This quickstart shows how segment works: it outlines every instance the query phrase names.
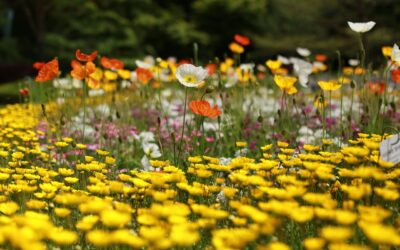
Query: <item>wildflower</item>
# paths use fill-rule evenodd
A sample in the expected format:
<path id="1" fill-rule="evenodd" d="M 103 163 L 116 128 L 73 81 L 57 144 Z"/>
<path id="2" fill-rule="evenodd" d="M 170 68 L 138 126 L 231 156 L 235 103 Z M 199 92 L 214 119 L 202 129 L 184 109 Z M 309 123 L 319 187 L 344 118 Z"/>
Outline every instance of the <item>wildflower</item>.
<path id="1" fill-rule="evenodd" d="M 76 79 L 78 80 L 82 80 L 88 77 L 93 73 L 95 72 L 96 68 L 94 63 L 90 61 L 89 61 L 84 65 L 82 65 L 79 61 L 75 60 L 72 60 L 71 63 L 72 70 L 71 72 L 71 76 Z"/>
<path id="2" fill-rule="evenodd" d="M 106 226 L 111 227 L 122 227 L 129 223 L 131 219 L 131 218 L 130 214 L 117 211 L 113 210 L 104 210 L 106 211 L 102 211 L 100 215 L 101 222 Z"/>
<path id="3" fill-rule="evenodd" d="M 318 81 L 318 84 L 321 88 L 322 89 L 326 91 L 334 91 L 340 89 L 342 85 L 337 81 L 335 80 L 330 80 L 328 81 Z"/>
<path id="4" fill-rule="evenodd" d="M 35 81 L 40 82 L 44 82 L 52 80 L 58 76 L 59 70 L 58 60 L 57 58 L 46 63 L 40 67 L 38 74 L 35 79 Z"/>
<path id="5" fill-rule="evenodd" d="M 207 76 L 208 74 L 207 70 L 202 68 L 203 67 L 197 67 L 191 64 L 183 64 L 178 67 L 175 75 L 179 82 L 183 85 L 187 87 L 198 87 L 204 80 Z"/>
<path id="6" fill-rule="evenodd" d="M 311 51 L 306 48 L 304 48 L 298 47 L 297 49 L 296 47 L 296 52 L 300 55 L 304 57 L 306 57 L 310 56 L 311 52 Z"/>
<path id="7" fill-rule="evenodd" d="M 94 245 L 99 247 L 103 247 L 109 245 L 111 242 L 111 237 L 109 237 L 109 233 L 105 231 L 101 230 L 95 230 L 88 232 L 86 235 L 86 240 Z"/>
<path id="8" fill-rule="evenodd" d="M 220 110 L 219 109 L 217 105 L 216 104 L 213 108 L 208 101 L 204 100 L 200 100 L 198 101 L 192 101 L 189 103 L 189 107 L 192 112 L 196 114 L 214 119 L 215 118 L 222 114 L 222 111 Z"/>
<path id="9" fill-rule="evenodd" d="M 392 54 L 393 48 L 389 46 L 383 46 L 381 49 L 383 55 L 386 57 L 390 58 Z"/>
<path id="10" fill-rule="evenodd" d="M 20 88 L 19 92 L 21 96 L 28 96 L 29 94 L 29 89 L 25 88 L 21 89 Z"/>
<path id="11" fill-rule="evenodd" d="M 241 45 L 243 46 L 247 46 L 250 45 L 250 39 L 247 37 L 243 35 L 237 34 L 235 34 L 234 37 L 235 42 L 236 42 Z"/>
<path id="12" fill-rule="evenodd" d="M 346 240 L 350 238 L 352 235 L 353 234 L 351 229 L 346 227 L 332 226 L 327 226 L 321 229 L 321 237 L 329 241 L 336 242 L 341 242 Z"/>
<path id="13" fill-rule="evenodd" d="M 282 62 L 278 60 L 269 60 L 265 62 L 267 63 L 266 64 L 268 68 L 272 71 L 274 71 L 280 68 L 282 64 Z"/>
<path id="14" fill-rule="evenodd" d="M 323 248 L 325 244 L 325 240 L 321 238 L 306 238 L 303 243 L 305 248 L 308 250 L 318 250 L 323 249 Z"/>
<path id="15" fill-rule="evenodd" d="M 325 62 L 327 60 L 327 56 L 323 54 L 316 54 L 315 56 L 315 60 L 319 62 Z"/>
<path id="16" fill-rule="evenodd" d="M 233 52 L 237 54 L 242 54 L 244 52 L 244 48 L 242 46 L 235 42 L 233 42 L 229 44 L 229 49 Z"/>
<path id="17" fill-rule="evenodd" d="M 122 61 L 119 60 L 114 58 L 109 58 L 104 56 L 100 58 L 100 62 L 103 67 L 107 69 L 114 69 L 114 70 L 118 69 L 122 69 L 124 65 Z"/>
<path id="18" fill-rule="evenodd" d="M 394 44 L 392 50 L 391 56 L 391 60 L 398 64 L 400 63 L 400 50 L 398 45 L 396 44 Z"/>
<path id="19" fill-rule="evenodd" d="M 136 76 L 138 80 L 141 84 L 146 85 L 153 77 L 153 75 L 150 70 L 143 68 L 138 67 L 135 72 L 136 72 Z"/>
<path id="20" fill-rule="evenodd" d="M 381 82 L 369 82 L 368 85 L 369 90 L 370 90 L 375 93 L 380 94 L 382 94 L 385 90 L 385 83 Z"/>
<path id="21" fill-rule="evenodd" d="M 394 82 L 398 84 L 400 83 L 400 68 L 396 69 L 394 69 L 391 71 L 391 75 L 393 82 Z M 400 61 L 400 58 L 399 59 Z"/>
<path id="22" fill-rule="evenodd" d="M 57 216 L 63 218 L 67 217 L 71 214 L 71 210 L 70 210 L 67 208 L 55 208 L 54 211 Z"/>
<path id="23" fill-rule="evenodd" d="M 75 54 L 77 59 L 80 61 L 87 62 L 92 62 L 97 56 L 97 51 L 95 51 L 89 54 L 85 54 L 80 51 L 80 49 L 78 49 Z"/>
<path id="24" fill-rule="evenodd" d="M 62 245 L 69 245 L 74 244 L 77 240 L 78 239 L 78 235 L 74 232 L 62 229 L 58 229 L 58 228 L 52 230 L 49 235 L 49 239 L 51 240 L 57 244 Z"/>
<path id="25" fill-rule="evenodd" d="M 376 23 L 372 21 L 366 22 L 360 23 L 362 22 L 352 22 L 348 21 L 347 23 L 351 29 L 352 30 L 358 33 L 364 33 L 369 31 L 374 27 Z"/>
<path id="26" fill-rule="evenodd" d="M 297 90 L 295 86 L 294 88 L 294 85 L 297 80 L 297 78 L 293 77 L 288 77 L 279 75 L 275 75 L 274 78 L 275 83 L 276 83 L 281 90 L 290 95 L 297 93 Z"/>

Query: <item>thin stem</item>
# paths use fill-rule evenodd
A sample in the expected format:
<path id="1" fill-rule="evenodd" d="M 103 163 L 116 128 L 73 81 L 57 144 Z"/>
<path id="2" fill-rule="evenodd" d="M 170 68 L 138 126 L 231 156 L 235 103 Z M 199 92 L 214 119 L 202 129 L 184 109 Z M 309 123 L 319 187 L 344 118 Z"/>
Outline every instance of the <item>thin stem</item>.
<path id="1" fill-rule="evenodd" d="M 182 129 L 181 136 L 179 144 L 178 160 L 179 158 L 180 160 L 180 156 L 182 151 L 183 135 L 184 137 L 185 123 L 187 107 L 187 101 L 188 89 L 186 86 L 185 90 L 184 105 L 183 121 L 182 124 Z"/>

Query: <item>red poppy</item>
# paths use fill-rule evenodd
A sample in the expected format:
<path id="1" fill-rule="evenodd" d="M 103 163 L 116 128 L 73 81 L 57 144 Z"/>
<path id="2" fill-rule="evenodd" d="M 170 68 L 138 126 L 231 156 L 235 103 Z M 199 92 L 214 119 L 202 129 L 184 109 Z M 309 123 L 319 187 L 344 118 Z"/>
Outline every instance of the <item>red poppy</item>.
<path id="1" fill-rule="evenodd" d="M 123 62 L 117 59 L 113 58 L 108 58 L 104 56 L 102 58 L 101 56 L 100 62 L 103 67 L 109 69 L 122 69 L 124 65 Z"/>
<path id="2" fill-rule="evenodd" d="M 25 88 L 21 89 L 20 88 L 19 92 L 21 96 L 28 96 L 29 94 L 29 89 Z"/>
<path id="3" fill-rule="evenodd" d="M 37 69 L 35 70 L 39 70 L 47 63 L 43 62 L 36 62 L 33 64 L 33 68 Z"/>
<path id="4" fill-rule="evenodd" d="M 53 59 L 52 61 L 48 62 L 41 66 L 35 80 L 38 82 L 44 82 L 52 80 L 58 75 L 59 71 L 58 59 Z"/>
<path id="5" fill-rule="evenodd" d="M 213 63 L 209 63 L 211 64 L 207 64 L 205 67 L 207 70 L 209 75 L 213 75 L 216 71 L 217 67 L 217 65 Z"/>
<path id="6" fill-rule="evenodd" d="M 192 101 L 189 103 L 189 107 L 193 113 L 203 116 L 211 118 L 215 118 L 219 116 L 223 112 L 220 110 L 216 104 L 213 108 L 208 101 L 202 100 L 198 100 L 200 101 Z"/>
<path id="7" fill-rule="evenodd" d="M 315 60 L 319 62 L 325 62 L 327 60 L 327 56 L 323 54 L 316 54 L 315 56 Z"/>
<path id="8" fill-rule="evenodd" d="M 142 83 L 143 84 L 147 84 L 153 77 L 153 75 L 148 69 L 142 68 L 141 69 L 140 67 L 136 69 L 136 74 L 138 81 Z"/>
<path id="9" fill-rule="evenodd" d="M 392 78 L 393 81 L 398 84 L 400 83 L 400 68 L 392 70 L 391 74 Z"/>
<path id="10" fill-rule="evenodd" d="M 190 60 L 186 59 L 181 59 L 178 63 L 178 65 L 186 64 L 190 64 L 192 62 Z"/>
<path id="11" fill-rule="evenodd" d="M 376 93 L 381 94 L 385 91 L 385 83 L 381 82 L 370 82 L 368 83 L 368 87 L 372 92 Z"/>
<path id="12" fill-rule="evenodd" d="M 247 46 L 250 45 L 250 39 L 247 37 L 239 34 L 235 34 L 234 36 L 234 40 L 238 43 L 243 46 Z"/>
<path id="13" fill-rule="evenodd" d="M 85 54 L 80 51 L 80 49 L 76 50 L 76 57 L 79 61 L 90 62 L 88 61 L 93 61 L 97 56 L 97 51 L 95 51 L 90 54 Z"/>
<path id="14" fill-rule="evenodd" d="M 76 60 L 72 60 L 71 63 L 72 70 L 71 72 L 71 76 L 76 79 L 78 80 L 82 80 L 84 79 L 94 72 L 96 68 L 93 62 L 90 61 L 88 62 L 84 65 L 80 63 L 80 62 Z"/>

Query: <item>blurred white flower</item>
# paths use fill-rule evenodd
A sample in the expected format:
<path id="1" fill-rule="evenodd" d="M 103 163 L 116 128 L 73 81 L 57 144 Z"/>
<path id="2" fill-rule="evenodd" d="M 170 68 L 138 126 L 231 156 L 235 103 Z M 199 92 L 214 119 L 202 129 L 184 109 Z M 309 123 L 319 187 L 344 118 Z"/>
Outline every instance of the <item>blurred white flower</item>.
<path id="1" fill-rule="evenodd" d="M 145 154 L 152 159 L 161 157 L 162 154 L 161 153 L 158 145 L 154 143 L 143 143 L 142 146 Z"/>
<path id="2" fill-rule="evenodd" d="M 358 65 L 359 65 L 360 61 L 357 59 L 349 59 L 348 61 L 349 65 L 354 67 Z"/>
<path id="3" fill-rule="evenodd" d="M 279 55 L 277 56 L 277 60 L 281 62 L 283 64 L 290 64 L 290 60 L 286 57 Z"/>
<path id="4" fill-rule="evenodd" d="M 100 96 L 104 94 L 106 92 L 102 89 L 91 89 L 88 91 L 88 95 L 92 97 L 93 96 Z"/>
<path id="5" fill-rule="evenodd" d="M 155 64 L 155 59 L 151 56 L 147 56 L 143 59 L 145 60 L 136 60 L 135 62 L 138 67 L 148 69 L 154 66 Z"/>
<path id="6" fill-rule="evenodd" d="M 296 50 L 298 54 L 304 57 L 306 57 L 310 56 L 311 52 L 311 51 L 306 48 L 304 48 L 298 47 Z"/>
<path id="7" fill-rule="evenodd" d="M 372 21 L 366 22 L 351 22 L 349 21 L 347 22 L 350 28 L 354 31 L 358 33 L 364 33 L 369 31 L 374 27 L 376 23 Z"/>
<path id="8" fill-rule="evenodd" d="M 296 58 L 291 58 L 291 62 L 292 61 L 294 66 L 294 70 L 299 79 L 300 84 L 304 87 L 308 87 L 307 84 L 309 75 L 311 74 L 313 69 L 313 65 L 310 63 L 304 60 Z"/>
<path id="9" fill-rule="evenodd" d="M 392 52 L 391 56 L 391 60 L 397 63 L 400 63 L 400 50 L 398 45 L 396 43 L 395 45 L 394 43 Z"/>
<path id="10" fill-rule="evenodd" d="M 155 136 L 153 132 L 143 131 L 137 135 L 134 135 L 135 139 L 139 141 L 143 144 L 151 142 L 154 142 L 155 140 Z"/>
<path id="11" fill-rule="evenodd" d="M 198 87 L 204 80 L 207 76 L 209 72 L 205 69 L 201 67 L 197 67 L 191 64 L 183 64 L 178 67 L 175 75 L 179 82 L 183 85 L 187 87 Z"/>

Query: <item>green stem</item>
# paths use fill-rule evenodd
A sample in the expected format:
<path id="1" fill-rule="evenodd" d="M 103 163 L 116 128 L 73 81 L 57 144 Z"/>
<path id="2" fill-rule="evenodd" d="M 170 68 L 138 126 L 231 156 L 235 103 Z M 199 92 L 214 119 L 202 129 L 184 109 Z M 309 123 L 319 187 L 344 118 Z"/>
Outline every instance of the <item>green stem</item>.
<path id="1" fill-rule="evenodd" d="M 184 105 L 183 121 L 182 124 L 182 129 L 181 136 L 179 144 L 178 161 L 180 158 L 180 157 L 182 150 L 182 146 L 184 133 L 185 127 L 185 122 L 187 107 L 187 101 L 188 89 L 186 86 L 185 90 Z"/>

